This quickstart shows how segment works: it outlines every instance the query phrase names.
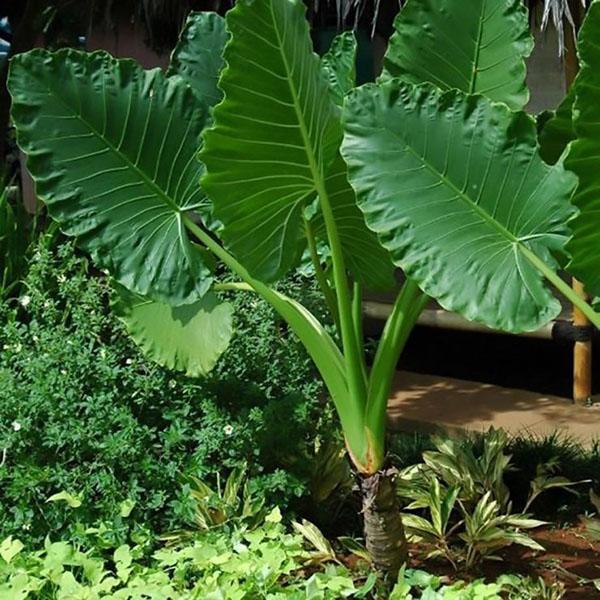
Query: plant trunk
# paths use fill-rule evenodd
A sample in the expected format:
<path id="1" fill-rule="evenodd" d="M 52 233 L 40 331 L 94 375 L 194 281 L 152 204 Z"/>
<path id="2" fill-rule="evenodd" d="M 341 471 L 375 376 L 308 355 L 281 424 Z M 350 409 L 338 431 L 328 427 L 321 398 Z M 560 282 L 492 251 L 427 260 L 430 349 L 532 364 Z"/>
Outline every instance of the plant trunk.
<path id="1" fill-rule="evenodd" d="M 408 561 L 408 546 L 401 518 L 399 505 L 393 482 L 392 473 L 388 470 L 381 470 L 373 475 L 363 477 L 361 483 L 364 529 L 367 550 L 371 555 L 374 567 L 390 576 L 395 578 L 403 564 Z"/>

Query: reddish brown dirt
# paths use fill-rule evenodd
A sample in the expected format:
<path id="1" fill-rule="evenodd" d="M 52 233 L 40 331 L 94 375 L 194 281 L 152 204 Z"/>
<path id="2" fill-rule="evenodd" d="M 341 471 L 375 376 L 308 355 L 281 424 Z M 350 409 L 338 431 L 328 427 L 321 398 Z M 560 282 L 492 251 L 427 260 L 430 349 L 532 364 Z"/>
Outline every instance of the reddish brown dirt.
<path id="1" fill-rule="evenodd" d="M 534 577 L 541 576 L 548 583 L 562 582 L 566 591 L 565 600 L 600 600 L 600 591 L 596 590 L 591 580 L 600 579 L 600 542 L 592 542 L 585 538 L 583 527 L 580 525 L 568 528 L 550 528 L 539 530 L 531 536 L 546 548 L 546 552 L 534 552 L 515 546 L 510 547 L 503 552 L 501 561 L 486 561 L 481 564 L 478 572 L 474 573 L 455 572 L 446 562 L 427 560 L 422 558 L 425 553 L 423 547 L 415 546 L 411 548 L 411 567 L 424 569 L 446 577 L 450 580 L 461 579 L 468 580 L 477 577 L 484 577 L 490 581 L 504 573 L 518 573 Z"/>
<path id="2" fill-rule="evenodd" d="M 540 573 L 547 581 L 558 580 L 563 581 L 568 590 L 566 598 L 570 600 L 600 599 L 600 591 L 597 591 L 593 585 L 580 585 L 586 580 L 600 579 L 600 542 L 592 542 L 585 538 L 583 527 L 579 526 L 568 529 L 549 529 L 538 532 L 534 537 L 547 551 L 534 559 L 541 568 Z"/>

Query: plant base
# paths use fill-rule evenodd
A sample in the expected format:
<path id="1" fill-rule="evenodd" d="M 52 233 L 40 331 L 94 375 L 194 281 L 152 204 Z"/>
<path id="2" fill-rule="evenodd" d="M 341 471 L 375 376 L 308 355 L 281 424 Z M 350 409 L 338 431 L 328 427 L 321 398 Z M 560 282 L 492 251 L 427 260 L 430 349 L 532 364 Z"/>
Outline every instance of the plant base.
<path id="1" fill-rule="evenodd" d="M 386 470 L 382 470 L 370 476 L 363 477 L 361 483 L 364 529 L 366 546 L 371 556 L 375 568 L 395 578 L 402 565 L 408 560 L 408 546 L 400 514 L 399 504 L 393 483 L 392 473 Z"/>

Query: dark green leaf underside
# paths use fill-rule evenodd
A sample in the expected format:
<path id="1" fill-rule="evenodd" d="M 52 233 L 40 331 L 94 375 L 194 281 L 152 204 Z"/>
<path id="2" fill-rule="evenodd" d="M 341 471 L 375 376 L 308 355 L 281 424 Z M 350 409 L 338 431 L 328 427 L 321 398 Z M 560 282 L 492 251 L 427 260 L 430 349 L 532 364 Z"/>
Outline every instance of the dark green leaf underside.
<path id="1" fill-rule="evenodd" d="M 550 164 L 554 164 L 559 160 L 569 143 L 576 137 L 573 125 L 573 105 L 575 97 L 575 88 L 571 87 L 570 91 L 558 108 L 555 113 L 544 125 L 539 135 L 540 153 L 543 159 Z"/>

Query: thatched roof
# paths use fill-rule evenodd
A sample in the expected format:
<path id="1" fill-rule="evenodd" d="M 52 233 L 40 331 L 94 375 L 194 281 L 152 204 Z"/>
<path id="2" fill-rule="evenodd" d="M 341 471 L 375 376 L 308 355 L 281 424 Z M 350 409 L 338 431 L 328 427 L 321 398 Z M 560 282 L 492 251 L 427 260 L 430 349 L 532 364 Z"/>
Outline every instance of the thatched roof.
<path id="1" fill-rule="evenodd" d="M 191 10 L 214 10 L 224 14 L 236 0 L 53 0 L 41 3 L 37 0 L 28 0 L 28 3 L 45 4 L 44 19 L 49 20 L 45 30 L 52 32 L 79 31 L 80 36 L 91 26 L 113 27 L 120 18 L 135 19 L 146 31 L 148 44 L 155 49 L 166 51 L 174 46 L 183 21 Z M 315 25 L 336 27 L 340 29 L 355 27 L 360 24 L 387 37 L 391 32 L 393 19 L 406 0 L 305 0 L 311 20 Z M 542 6 L 541 19 L 544 25 L 553 23 L 562 41 L 564 23 L 576 21 L 578 12 L 586 0 L 524 0 L 530 8 Z M 6 2 L 0 9 L 0 18 L 11 12 L 22 10 L 26 2 Z"/>

